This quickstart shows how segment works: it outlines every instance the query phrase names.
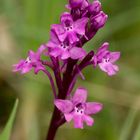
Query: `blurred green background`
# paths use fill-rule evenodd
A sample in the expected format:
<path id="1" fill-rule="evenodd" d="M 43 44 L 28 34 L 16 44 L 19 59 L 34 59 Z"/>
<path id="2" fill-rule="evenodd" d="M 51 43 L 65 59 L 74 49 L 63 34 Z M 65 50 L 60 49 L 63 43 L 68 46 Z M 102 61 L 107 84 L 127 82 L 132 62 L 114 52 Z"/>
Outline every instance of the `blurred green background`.
<path id="1" fill-rule="evenodd" d="M 104 108 L 102 112 L 94 116 L 95 120 L 95 124 L 92 128 L 86 126 L 84 130 L 74 129 L 72 124 L 66 124 L 60 128 L 55 139 L 58 140 L 117 140 L 140 140 L 140 63 L 140 0 L 101 0 L 104 12 L 109 15 L 109 19 L 104 28 L 100 30 L 94 38 L 85 47 L 87 51 L 92 49 L 96 50 L 104 41 L 110 42 L 111 50 L 121 51 L 121 58 L 118 63 L 120 70 L 118 74 L 113 77 L 109 77 L 98 69 L 94 70 L 90 67 L 85 70 L 84 73 L 87 81 L 83 81 L 79 78 L 76 88 L 79 85 L 86 87 L 89 92 L 89 101 L 98 101 L 104 103 Z M 6 123 L 16 98 L 19 97 L 19 106 L 11 136 L 11 140 L 44 140 L 46 135 L 53 108 L 53 97 L 48 79 L 41 73 L 36 76 L 32 73 L 25 75 L 21 75 L 12 73 L 12 64 L 17 63 L 20 58 L 26 58 L 27 52 L 29 49 L 36 50 L 40 44 L 47 42 L 49 38 L 49 33 L 50 25 L 54 23 L 58 23 L 60 14 L 65 10 L 64 6 L 67 2 L 67 0 L 0 0 L 0 80 L 0 133 Z"/>

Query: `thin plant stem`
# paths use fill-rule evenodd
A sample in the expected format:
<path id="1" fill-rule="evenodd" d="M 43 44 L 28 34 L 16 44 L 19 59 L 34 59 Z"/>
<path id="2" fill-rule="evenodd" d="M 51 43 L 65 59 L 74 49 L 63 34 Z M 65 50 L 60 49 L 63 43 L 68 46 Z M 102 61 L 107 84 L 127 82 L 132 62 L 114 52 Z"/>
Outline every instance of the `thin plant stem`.
<path id="1" fill-rule="evenodd" d="M 57 98 L 57 96 L 54 82 L 52 77 L 50 73 L 46 70 L 42 70 L 48 77 L 50 81 L 53 92 L 55 98 Z"/>
<path id="2" fill-rule="evenodd" d="M 60 69 L 59 62 L 60 61 L 56 58 L 55 60 L 52 56 L 51 58 L 53 65 L 53 69 L 56 82 L 58 90 L 61 91 L 63 90 L 62 82 Z"/>

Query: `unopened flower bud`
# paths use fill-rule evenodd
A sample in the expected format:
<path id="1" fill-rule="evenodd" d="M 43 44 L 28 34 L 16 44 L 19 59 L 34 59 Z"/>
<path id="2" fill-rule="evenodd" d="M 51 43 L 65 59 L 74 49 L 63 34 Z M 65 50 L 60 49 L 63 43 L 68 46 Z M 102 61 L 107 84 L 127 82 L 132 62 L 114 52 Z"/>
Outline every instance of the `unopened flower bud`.
<path id="1" fill-rule="evenodd" d="M 81 7 L 81 6 L 83 2 L 83 0 L 69 0 L 70 7 L 73 8 Z"/>
<path id="2" fill-rule="evenodd" d="M 88 8 L 89 11 L 91 15 L 94 15 L 100 12 L 101 8 L 101 3 L 97 0 L 95 0 Z"/>
<path id="3" fill-rule="evenodd" d="M 91 18 L 91 21 L 94 27 L 94 28 L 98 29 L 103 27 L 107 20 L 108 17 L 102 10 L 99 14 Z"/>

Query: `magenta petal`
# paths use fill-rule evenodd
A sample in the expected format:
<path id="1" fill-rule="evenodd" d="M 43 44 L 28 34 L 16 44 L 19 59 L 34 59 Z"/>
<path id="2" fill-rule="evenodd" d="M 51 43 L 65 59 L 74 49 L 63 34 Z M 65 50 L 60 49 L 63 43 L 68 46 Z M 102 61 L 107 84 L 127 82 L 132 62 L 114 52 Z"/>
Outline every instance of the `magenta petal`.
<path id="1" fill-rule="evenodd" d="M 31 50 L 28 52 L 28 56 L 30 56 L 28 58 L 32 60 L 30 61 L 34 61 L 33 62 L 40 59 L 40 56 Z"/>
<path id="2" fill-rule="evenodd" d="M 87 115 L 84 115 L 83 118 L 86 123 L 88 126 L 92 126 L 94 122 L 94 119 L 91 117 Z"/>
<path id="3" fill-rule="evenodd" d="M 47 47 L 54 48 L 55 47 L 59 47 L 57 46 L 61 43 L 60 42 L 57 36 L 57 35 L 53 29 L 51 29 L 50 34 L 50 39 L 48 43 L 47 42 Z"/>
<path id="4" fill-rule="evenodd" d="M 69 114 L 65 113 L 64 115 L 67 122 L 70 122 L 72 120 L 73 116 L 73 114 L 71 113 L 67 113 Z"/>
<path id="5" fill-rule="evenodd" d="M 40 55 L 46 50 L 46 44 L 45 46 L 44 44 L 40 46 L 37 51 L 37 54 Z"/>
<path id="6" fill-rule="evenodd" d="M 82 6 L 83 0 L 69 0 L 70 6 L 72 8 L 78 8 L 76 7 L 80 8 Z"/>
<path id="7" fill-rule="evenodd" d="M 89 5 L 88 9 L 91 14 L 96 14 L 100 12 L 101 8 L 101 4 L 98 0 L 94 0 L 96 1 L 93 1 L 92 5 L 91 3 L 90 6 Z"/>
<path id="8" fill-rule="evenodd" d="M 113 63 L 100 63 L 99 66 L 101 70 L 105 72 L 110 76 L 111 76 L 115 75 L 118 70 L 119 72 L 119 67 L 116 65 L 111 64 Z"/>
<path id="9" fill-rule="evenodd" d="M 75 22 L 74 23 L 74 30 L 78 33 L 76 34 L 84 35 L 85 33 L 85 27 L 88 21 L 88 18 L 84 18 L 80 19 Z"/>
<path id="10" fill-rule="evenodd" d="M 21 59 L 23 60 L 20 60 L 18 64 L 14 64 L 13 67 L 13 72 L 16 72 L 21 70 L 24 64 L 25 60 Z"/>
<path id="11" fill-rule="evenodd" d="M 67 25 L 67 21 L 70 26 L 73 22 L 73 20 L 71 14 L 67 12 L 64 12 L 61 16 L 60 21 L 61 19 L 61 23 L 65 26 L 67 26 L 66 23 Z"/>
<path id="12" fill-rule="evenodd" d="M 73 47 L 70 51 L 70 57 L 73 59 L 82 59 L 84 56 L 85 58 L 86 52 L 83 48 Z"/>
<path id="13" fill-rule="evenodd" d="M 67 100 L 56 99 L 54 102 L 55 106 L 62 112 L 65 114 L 66 113 L 70 113 L 72 110 L 73 109 L 73 105 L 71 101 Z"/>
<path id="14" fill-rule="evenodd" d="M 120 52 L 111 52 L 110 55 L 110 62 L 113 63 L 117 61 L 120 57 Z"/>
<path id="15" fill-rule="evenodd" d="M 111 76 L 115 75 L 117 72 L 118 70 L 119 72 L 119 67 L 116 65 L 112 65 L 114 64 L 111 65 L 106 68 L 107 70 L 108 75 Z"/>
<path id="16" fill-rule="evenodd" d="M 112 68 L 112 64 L 110 62 L 109 64 L 105 63 L 99 63 L 99 66 L 102 71 L 107 72 L 108 72 L 109 68 L 110 70 L 109 66 L 110 67 Z"/>
<path id="17" fill-rule="evenodd" d="M 86 103 L 85 114 L 91 115 L 89 114 L 95 114 L 102 110 L 103 106 L 101 103 L 93 102 L 88 102 Z"/>
<path id="18" fill-rule="evenodd" d="M 67 35 L 68 33 L 68 38 L 70 43 L 72 44 L 78 41 L 79 41 L 79 39 L 76 34 L 75 32 L 68 32 Z"/>
<path id="19" fill-rule="evenodd" d="M 68 36 L 67 32 L 62 33 L 64 34 L 59 34 L 58 37 L 60 41 L 60 42 L 64 42 L 67 36 Z"/>
<path id="20" fill-rule="evenodd" d="M 89 0 L 83 0 L 81 9 L 84 9 L 89 6 Z"/>
<path id="21" fill-rule="evenodd" d="M 32 69 L 32 65 L 29 63 L 25 65 L 24 65 L 22 69 L 21 70 L 21 74 L 24 74 L 28 72 Z"/>
<path id="22" fill-rule="evenodd" d="M 59 44 L 60 42 L 56 33 L 55 30 L 51 29 L 50 34 L 50 40 L 56 44 Z M 62 32 L 64 32 L 63 29 Z M 59 27 L 59 26 L 58 25 L 58 27 Z"/>
<path id="23" fill-rule="evenodd" d="M 58 48 L 54 48 L 50 51 L 50 55 L 54 57 L 57 57 L 61 55 L 62 54 L 62 50 L 61 49 L 57 47 Z"/>
<path id="24" fill-rule="evenodd" d="M 96 55 L 93 57 L 93 66 L 96 67 L 97 65 L 98 59 Z"/>
<path id="25" fill-rule="evenodd" d="M 51 27 L 51 29 L 55 31 L 57 35 L 60 35 L 65 33 L 65 30 L 61 24 L 53 24 Z"/>
<path id="26" fill-rule="evenodd" d="M 78 88 L 75 93 L 72 100 L 74 103 L 85 103 L 87 98 L 87 90 L 83 88 Z"/>
<path id="27" fill-rule="evenodd" d="M 97 49 L 97 54 L 100 53 L 104 52 L 105 51 L 109 48 L 109 44 L 110 43 L 106 42 L 105 43 L 104 42 L 98 50 Z"/>
<path id="28" fill-rule="evenodd" d="M 75 128 L 79 128 L 83 129 L 83 122 L 82 115 L 74 115 L 73 118 L 74 122 L 74 126 Z"/>
<path id="29" fill-rule="evenodd" d="M 47 47 L 52 48 L 58 47 L 59 44 L 57 44 L 54 42 L 50 40 L 50 42 L 49 40 L 47 44 L 46 45 Z"/>
<path id="30" fill-rule="evenodd" d="M 70 53 L 66 50 L 67 51 L 63 51 L 63 53 L 61 55 L 61 59 L 64 60 L 69 58 L 70 57 Z"/>
<path id="31" fill-rule="evenodd" d="M 94 15 L 92 19 L 91 20 L 91 21 L 96 29 L 102 28 L 106 22 L 108 17 L 103 11 L 99 11 L 101 12 L 95 16 Z"/>

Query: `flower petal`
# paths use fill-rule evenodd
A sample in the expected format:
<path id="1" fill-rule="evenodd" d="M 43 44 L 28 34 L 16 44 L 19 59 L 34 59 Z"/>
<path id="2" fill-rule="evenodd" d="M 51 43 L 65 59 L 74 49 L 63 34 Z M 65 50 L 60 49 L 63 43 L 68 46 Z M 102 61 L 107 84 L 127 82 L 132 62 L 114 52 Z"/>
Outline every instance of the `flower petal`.
<path id="1" fill-rule="evenodd" d="M 66 50 L 65 52 L 64 50 L 61 56 L 61 59 L 64 60 L 69 58 L 70 57 L 70 53 Z"/>
<path id="2" fill-rule="evenodd" d="M 65 113 L 64 115 L 67 122 L 70 122 L 72 120 L 73 116 L 73 114 L 71 113 L 67 113 L 69 114 Z"/>
<path id="3" fill-rule="evenodd" d="M 91 114 L 95 114 L 102 110 L 103 106 L 101 103 L 95 102 L 87 102 L 85 106 L 86 106 L 85 109 L 85 114 L 90 115 Z"/>
<path id="4" fill-rule="evenodd" d="M 119 67 L 116 65 L 112 65 L 114 64 L 111 65 L 107 67 L 106 67 L 108 75 L 111 76 L 115 75 L 117 72 L 118 70 L 119 72 Z"/>
<path id="5" fill-rule="evenodd" d="M 79 128 L 83 129 L 83 122 L 82 115 L 74 115 L 73 118 L 74 122 L 74 126 L 75 128 Z"/>
<path id="6" fill-rule="evenodd" d="M 97 15 L 92 17 L 91 20 L 91 21 L 93 25 L 96 30 L 103 27 L 107 20 L 108 16 L 102 11 L 100 11 Z"/>
<path id="7" fill-rule="evenodd" d="M 56 99 L 54 102 L 55 106 L 62 112 L 65 114 L 66 113 L 70 113 L 72 111 L 73 107 L 73 105 L 71 101 L 70 100 L 66 100 Z"/>
<path id="8" fill-rule="evenodd" d="M 20 60 L 18 64 L 14 64 L 13 67 L 13 72 L 16 72 L 21 70 L 24 64 L 25 60 L 21 59 L 23 60 Z"/>
<path id="9" fill-rule="evenodd" d="M 35 62 L 40 59 L 40 56 L 31 50 L 28 52 L 28 58 L 31 59 L 32 62 Z"/>
<path id="10" fill-rule="evenodd" d="M 55 31 L 52 29 L 51 28 L 50 35 L 50 39 L 48 43 L 47 44 L 48 47 L 52 48 L 57 47 L 60 43 L 60 42 Z"/>
<path id="11" fill-rule="evenodd" d="M 101 70 L 105 72 L 110 76 L 111 76 L 115 75 L 118 70 L 119 72 L 119 67 L 117 65 L 113 65 L 113 64 L 109 62 L 107 63 L 99 63 L 99 66 Z"/>
<path id="12" fill-rule="evenodd" d="M 70 57 L 73 59 L 82 59 L 84 56 L 85 58 L 86 52 L 83 48 L 73 47 L 70 51 Z"/>
<path id="13" fill-rule="evenodd" d="M 98 50 L 97 49 L 97 54 L 101 53 L 105 51 L 109 48 L 109 44 L 110 43 L 106 42 L 105 43 L 104 42 Z"/>
<path id="14" fill-rule="evenodd" d="M 65 27 L 70 26 L 73 24 L 73 20 L 71 14 L 67 12 L 64 12 L 61 16 L 60 21 L 61 19 L 61 24 L 63 24 L 63 26 L 67 26 Z"/>
<path id="15" fill-rule="evenodd" d="M 80 19 L 74 22 L 74 29 L 77 33 L 77 34 L 81 35 L 85 35 L 85 27 L 88 21 L 88 18 L 83 18 L 81 19 Z"/>
<path id="16" fill-rule="evenodd" d="M 65 28 L 64 30 L 63 25 L 59 24 L 53 24 L 51 27 L 51 29 L 55 31 L 57 35 L 60 35 L 65 33 Z"/>
<path id="17" fill-rule="evenodd" d="M 21 74 L 24 74 L 28 72 L 32 69 L 32 64 L 28 63 L 24 65 L 21 69 Z"/>
<path id="18" fill-rule="evenodd" d="M 72 100 L 74 103 L 85 103 L 87 98 L 87 90 L 83 88 L 78 88 L 75 93 Z"/>
<path id="19" fill-rule="evenodd" d="M 111 52 L 110 55 L 110 62 L 113 63 L 117 61 L 120 57 L 120 52 Z"/>
<path id="20" fill-rule="evenodd" d="M 68 33 L 66 32 L 63 33 L 58 35 L 59 40 L 62 42 L 64 42 L 68 35 Z"/>
<path id="21" fill-rule="evenodd" d="M 79 39 L 74 31 L 70 32 L 67 32 L 68 38 L 70 43 L 72 44 L 78 41 L 79 41 Z"/>
<path id="22" fill-rule="evenodd" d="M 56 57 L 60 56 L 63 52 L 60 48 L 56 47 L 58 48 L 54 48 L 50 51 L 50 55 Z"/>
<path id="23" fill-rule="evenodd" d="M 45 44 L 43 44 L 38 48 L 37 53 L 39 56 L 47 49 L 45 48 L 47 48 Z"/>
<path id="24" fill-rule="evenodd" d="M 84 115 L 83 118 L 86 123 L 88 126 L 92 126 L 94 122 L 94 119 L 91 117 L 87 115 Z"/>

